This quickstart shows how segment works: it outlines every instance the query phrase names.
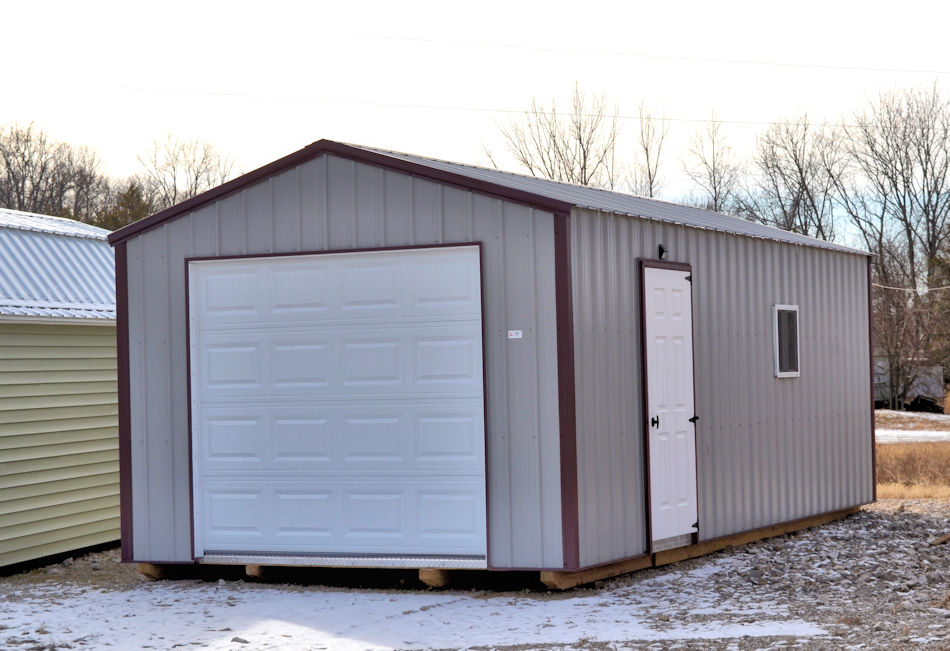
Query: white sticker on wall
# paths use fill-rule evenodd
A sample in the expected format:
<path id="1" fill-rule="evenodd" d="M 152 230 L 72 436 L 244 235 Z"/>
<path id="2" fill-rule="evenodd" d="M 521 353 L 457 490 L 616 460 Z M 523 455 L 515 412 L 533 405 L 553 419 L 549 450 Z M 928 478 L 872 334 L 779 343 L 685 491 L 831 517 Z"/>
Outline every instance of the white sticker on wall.
<path id="1" fill-rule="evenodd" d="M 508 330 L 508 339 L 523 339 L 523 334 L 522 330 Z"/>

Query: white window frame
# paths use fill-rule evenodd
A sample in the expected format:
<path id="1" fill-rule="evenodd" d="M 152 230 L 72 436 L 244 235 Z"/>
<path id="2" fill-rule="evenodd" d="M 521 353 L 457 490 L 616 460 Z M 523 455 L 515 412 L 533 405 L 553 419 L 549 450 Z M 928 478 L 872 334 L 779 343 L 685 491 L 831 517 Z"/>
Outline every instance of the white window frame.
<path id="1" fill-rule="evenodd" d="M 800 377 L 801 372 L 800 328 L 799 305 L 781 304 L 773 304 L 773 345 L 775 377 L 780 378 Z M 779 321 L 778 316 L 780 311 L 791 311 L 796 313 L 796 326 L 795 330 L 796 342 L 797 370 L 793 371 L 780 371 L 779 343 Z"/>

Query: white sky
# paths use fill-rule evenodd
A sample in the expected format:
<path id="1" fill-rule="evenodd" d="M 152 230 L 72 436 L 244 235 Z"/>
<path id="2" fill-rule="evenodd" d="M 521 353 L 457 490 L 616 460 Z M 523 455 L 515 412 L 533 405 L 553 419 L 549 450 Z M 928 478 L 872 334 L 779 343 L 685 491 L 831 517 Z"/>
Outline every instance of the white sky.
<path id="1" fill-rule="evenodd" d="M 622 115 L 635 117 L 642 98 L 653 111 L 672 117 L 665 168 L 672 195 L 682 191 L 680 153 L 713 110 L 728 124 L 730 141 L 741 154 L 750 151 L 760 124 L 806 111 L 814 121 L 842 119 L 883 90 L 937 82 L 945 90 L 950 82 L 950 51 L 946 37 L 950 6 L 942 2 L 644 2 L 411 2 L 279 2 L 55 2 L 0 0 L 1 43 L 6 56 L 0 98 L 0 125 L 35 122 L 56 139 L 97 148 L 109 174 L 123 175 L 138 171 L 136 156 L 165 133 L 207 141 L 237 159 L 239 171 L 248 171 L 324 137 L 476 164 L 488 164 L 482 146 L 503 153 L 497 124 L 537 99 L 567 98 L 576 80 L 590 93 L 604 92 Z M 630 139 L 637 125 L 634 118 L 620 121 Z"/>

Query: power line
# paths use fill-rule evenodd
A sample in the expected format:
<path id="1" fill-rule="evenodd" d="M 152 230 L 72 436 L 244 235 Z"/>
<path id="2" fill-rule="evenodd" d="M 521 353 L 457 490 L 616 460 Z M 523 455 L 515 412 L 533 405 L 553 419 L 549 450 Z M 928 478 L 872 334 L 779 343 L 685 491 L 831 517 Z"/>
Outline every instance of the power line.
<path id="1" fill-rule="evenodd" d="M 737 65 L 834 70 L 853 72 L 877 72 L 893 74 L 915 74 L 950 75 L 950 71 L 944 70 L 878 67 L 774 61 L 750 59 L 738 59 L 668 55 L 602 50 L 575 49 L 520 45 L 505 43 L 494 43 L 386 35 L 337 32 L 326 32 L 336 36 L 367 38 L 385 40 L 489 48 L 598 56 L 652 59 L 685 62 L 711 63 Z"/>
<path id="2" fill-rule="evenodd" d="M 950 289 L 950 286 L 946 286 L 930 288 L 924 288 L 924 290 L 919 290 L 911 288 L 897 287 L 883 285 L 875 283 L 871 283 L 873 287 L 884 289 L 899 291 L 918 293 L 919 292 L 927 293 L 937 291 L 941 291 Z"/>
<path id="3" fill-rule="evenodd" d="M 109 85 L 111 89 L 141 92 L 149 92 L 249 99 L 269 100 L 371 107 L 428 110 L 436 111 L 511 114 L 533 113 L 548 116 L 566 116 L 571 114 L 558 111 L 514 109 L 503 108 L 383 102 L 283 95 L 275 95 L 175 88 Z M 800 124 L 815 128 L 849 127 L 854 125 L 843 123 L 790 122 L 781 120 L 773 121 L 763 121 L 710 118 L 668 117 L 664 116 L 651 119 L 662 121 L 702 124 L 715 123 L 752 126 L 796 126 Z M 609 119 L 630 120 L 640 120 L 642 115 L 615 113 L 602 116 Z M 598 117 L 594 114 L 582 114 L 582 117 Z"/>

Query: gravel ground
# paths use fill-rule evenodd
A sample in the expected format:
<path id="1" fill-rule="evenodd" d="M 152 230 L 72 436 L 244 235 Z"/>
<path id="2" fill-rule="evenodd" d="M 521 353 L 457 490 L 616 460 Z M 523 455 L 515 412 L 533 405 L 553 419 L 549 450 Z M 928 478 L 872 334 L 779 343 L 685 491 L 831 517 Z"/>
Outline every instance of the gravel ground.
<path id="1" fill-rule="evenodd" d="M 394 601 L 430 595 L 449 603 L 471 597 L 488 601 L 501 596 L 528 620 L 509 625 L 496 644 L 474 648 L 525 649 L 624 649 L 628 648 L 735 649 L 786 648 L 950 649 L 950 544 L 930 545 L 928 541 L 950 532 L 950 500 L 883 500 L 844 520 L 657 569 L 647 570 L 564 593 L 547 593 L 542 590 L 456 589 L 441 591 L 409 590 L 406 575 L 373 575 L 374 591 L 362 593 L 366 602 L 382 593 Z M 158 585 L 140 576 L 133 566 L 119 564 L 115 549 L 0 579 L 0 647 L 14 649 L 99 648 L 81 638 L 53 644 L 42 623 L 23 620 L 40 611 L 51 621 L 68 617 L 71 596 L 121 592 L 129 599 Z M 185 579 L 168 583 L 176 593 L 206 594 L 223 590 L 229 606 L 266 588 L 235 579 L 213 583 Z M 534 624 L 540 630 L 549 624 L 536 622 L 538 612 L 577 605 L 578 622 L 559 643 L 527 631 Z M 272 584 L 265 589 L 326 596 L 345 591 L 358 608 L 361 591 L 342 576 L 334 585 Z M 173 647 L 159 636 L 155 645 L 111 643 L 114 648 Z M 636 626 L 605 629 L 620 613 L 636 622 Z M 235 643 L 234 648 L 283 648 L 271 646 Z M 790 623 L 784 635 L 772 635 L 784 620 Z M 606 637 L 627 629 L 634 637 Z M 412 619 L 405 619 L 406 629 L 420 628 Z M 513 625 L 526 627 L 522 638 L 512 629 Z M 321 648 L 315 645 L 296 646 L 288 642 L 285 648 Z M 56 586 L 63 586 L 54 599 L 49 596 Z"/>
<path id="2" fill-rule="evenodd" d="M 888 649 L 917 648 L 950 649 L 950 544 L 930 545 L 930 541 L 950 532 L 950 500 L 923 499 L 919 500 L 881 500 L 847 519 L 801 532 L 770 539 L 678 564 L 699 567 L 718 557 L 729 556 L 735 561 L 734 571 L 711 575 L 722 603 L 753 600 L 784 605 L 789 615 L 822 626 L 830 635 L 801 641 L 790 638 L 721 641 L 716 643 L 687 644 L 679 648 L 728 648 L 753 649 L 796 646 L 819 649 L 860 648 Z M 607 586 L 633 585 L 667 569 L 658 568 L 612 580 Z"/>

